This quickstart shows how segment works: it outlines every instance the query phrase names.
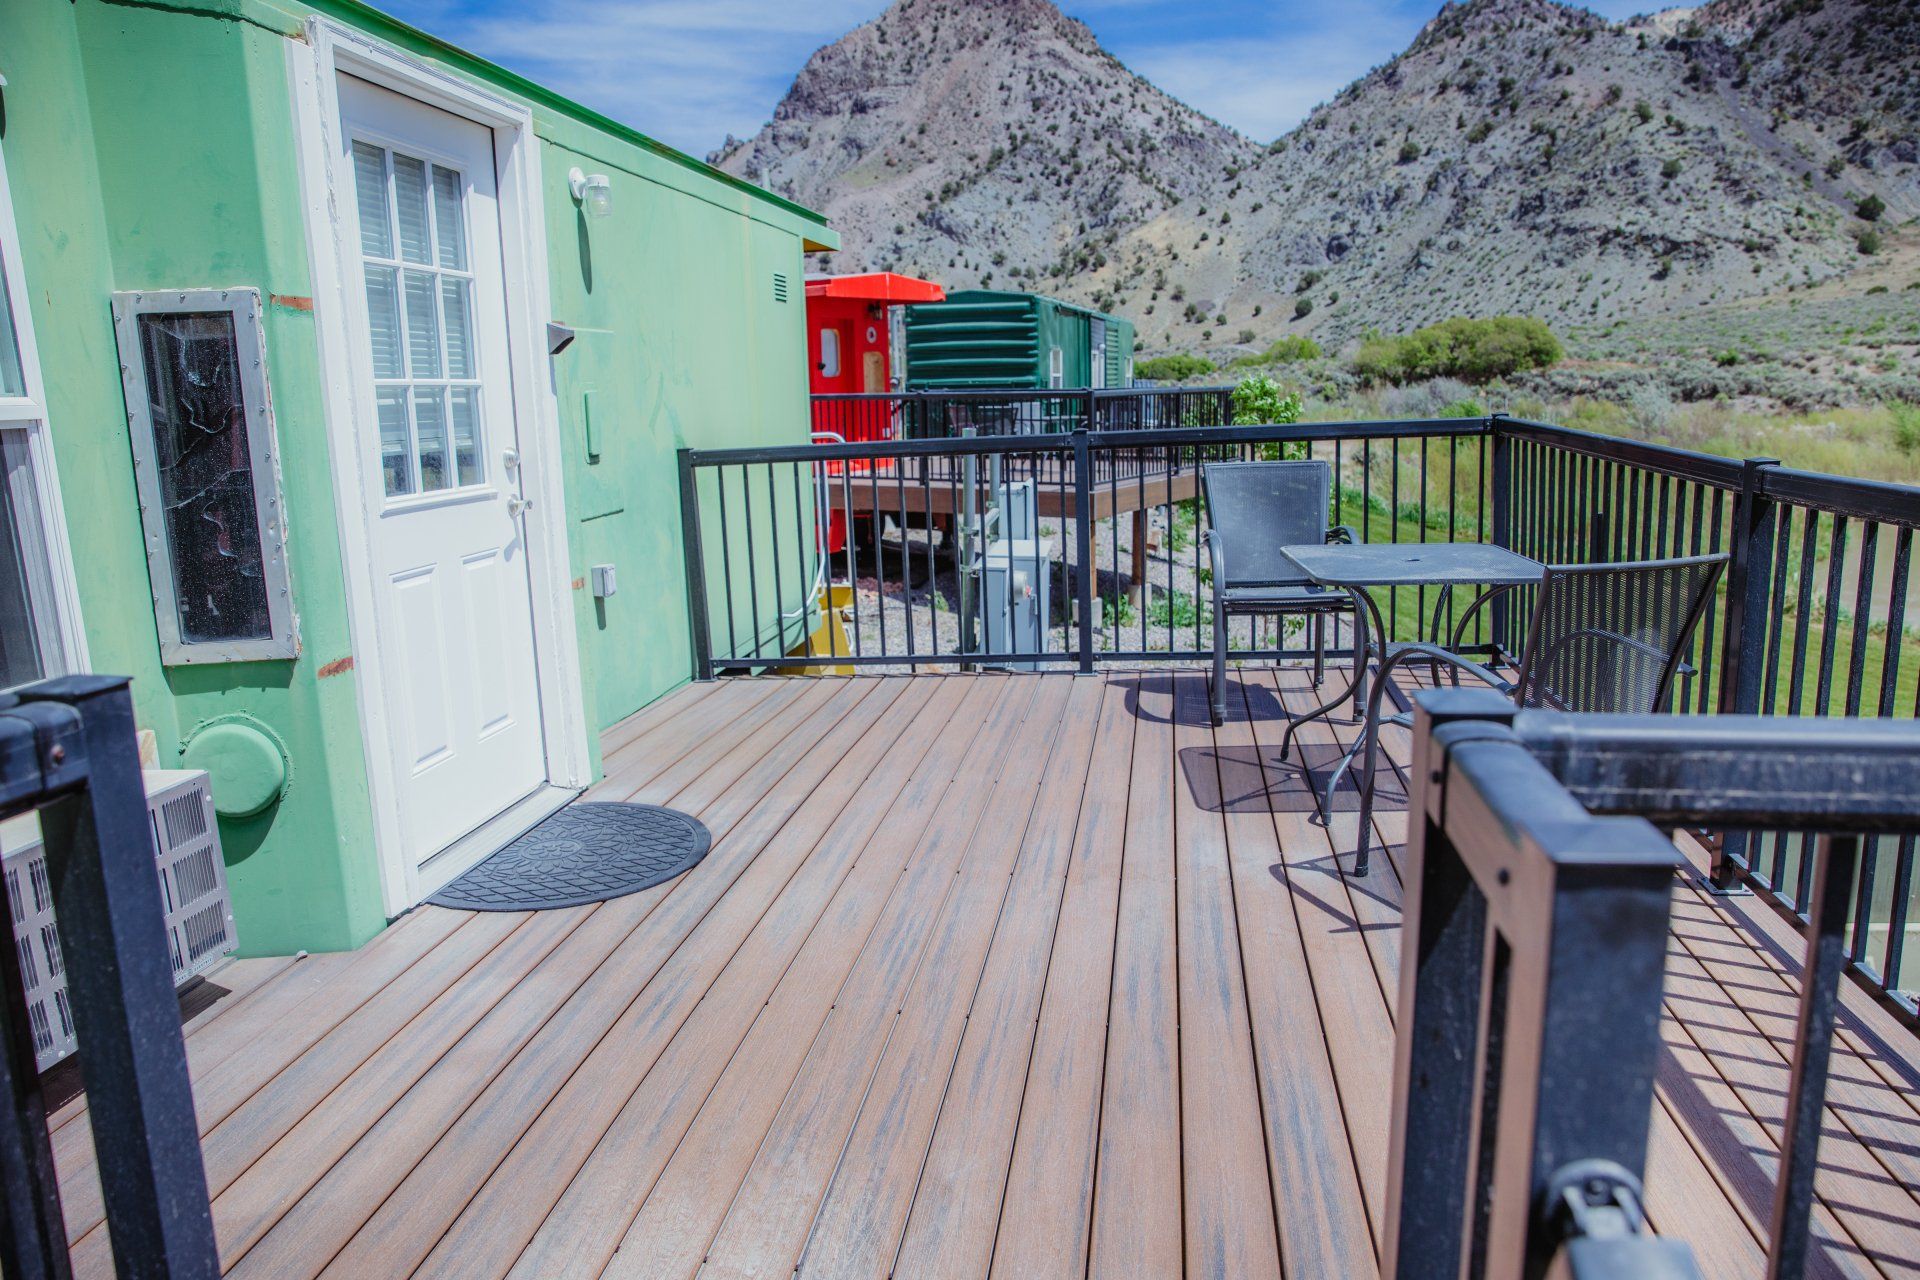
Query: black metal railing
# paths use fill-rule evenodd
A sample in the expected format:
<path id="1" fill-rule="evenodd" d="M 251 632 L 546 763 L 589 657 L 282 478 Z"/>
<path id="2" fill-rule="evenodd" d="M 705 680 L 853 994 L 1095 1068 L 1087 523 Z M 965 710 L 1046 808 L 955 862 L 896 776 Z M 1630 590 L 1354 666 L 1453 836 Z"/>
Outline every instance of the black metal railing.
<path id="1" fill-rule="evenodd" d="M 1337 495 L 1330 522 L 1352 525 L 1366 542 L 1491 541 L 1554 564 L 1730 552 L 1729 570 L 1694 639 L 1674 700 L 1677 712 L 1920 717 L 1920 592 L 1912 581 L 1920 489 L 1799 471 L 1768 459 L 1736 460 L 1496 415 L 1488 418 L 1165 429 L 1136 423 L 1119 429 L 926 438 L 773 449 L 685 451 L 680 458 L 698 673 L 1010 663 L 1038 669 L 1089 669 L 1100 662 L 1203 661 L 1212 651 L 1212 605 L 1200 540 L 1207 527 L 1196 467 L 1207 459 L 1313 455 L 1334 465 Z M 1865 840 L 1850 968 L 1909 1022 L 1917 1020 L 1905 935 L 1914 924 L 1915 846 L 1911 837 Z M 1802 833 L 1717 832 L 1714 881 L 1723 888 L 1746 885 L 1801 922 L 1811 904 L 1814 842 Z M 1044 613 L 1044 627 L 1019 634 L 1010 616 L 983 627 L 991 603 L 973 571 L 1006 527 L 989 522 L 1015 506 L 1033 518 L 1000 566 Z M 1475 619 L 1464 649 L 1509 658 L 1523 647 L 1532 593 L 1518 590 Z M 1302 623 L 1233 619 L 1228 651 L 1235 657 L 1307 657 Z M 1439 607 L 1449 627 L 1454 601 L 1406 588 L 1378 596 L 1394 637 L 1417 638 Z M 1142 407 L 1160 403 L 1137 393 L 1099 392 L 1083 403 Z M 840 582 L 845 605 L 828 605 L 817 583 Z M 993 650 L 984 634 L 1021 643 Z"/>
<path id="2" fill-rule="evenodd" d="M 119 677 L 62 677 L 0 695 L 0 817 L 38 811 L 55 907 L 110 1243 L 120 1277 L 215 1277 L 219 1266 L 177 1001 L 127 680 Z M 10 944 L 0 949 L 7 1008 L 0 1073 L 12 1109 L 0 1139 L 6 1230 L 0 1233 L 0 1260 L 8 1277 L 68 1277 L 68 1247 L 17 952 Z"/>
<path id="3" fill-rule="evenodd" d="M 1732 826 L 1806 832 L 1818 842 L 1767 1252 L 1770 1278 L 1806 1275 L 1816 1243 L 1811 1218 L 1826 1085 L 1865 841 L 1920 832 L 1920 723 L 1756 716 L 1574 716 L 1517 709 L 1488 690 L 1441 690 L 1417 695 L 1404 924 L 1409 944 L 1401 972 L 1385 1272 L 1396 1277 L 1538 1277 L 1564 1259 L 1572 1276 L 1695 1276 L 1685 1247 L 1647 1234 L 1642 1183 L 1653 1098 L 1675 848 L 1654 827 Z M 1684 1239 L 1686 1222 L 1666 1224 Z"/>
<path id="4" fill-rule="evenodd" d="M 817 394 L 811 397 L 813 429 L 847 441 L 874 442 L 897 440 L 956 438 L 971 430 L 980 435 L 1055 433 L 1074 430 L 1153 430 L 1228 426 L 1232 420 L 1231 387 L 1030 389 L 1023 388 Z"/>

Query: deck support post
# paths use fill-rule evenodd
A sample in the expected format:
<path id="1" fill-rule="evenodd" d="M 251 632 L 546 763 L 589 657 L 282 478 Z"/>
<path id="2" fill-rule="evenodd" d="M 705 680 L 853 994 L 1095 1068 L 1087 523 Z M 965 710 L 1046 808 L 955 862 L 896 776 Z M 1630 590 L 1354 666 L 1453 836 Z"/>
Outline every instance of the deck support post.
<path id="1" fill-rule="evenodd" d="M 1752 714 L 1759 713 L 1767 637 L 1772 621 L 1769 610 L 1772 580 L 1771 565 L 1776 523 L 1776 503 L 1764 493 L 1765 471 L 1780 464 L 1778 458 L 1758 457 L 1745 460 L 1732 512 L 1731 555 L 1726 578 L 1725 617 L 1721 639 L 1719 708 L 1720 714 Z M 1726 831 L 1714 846 L 1706 885 L 1715 893 L 1742 892 L 1742 878 L 1750 832 Z"/>

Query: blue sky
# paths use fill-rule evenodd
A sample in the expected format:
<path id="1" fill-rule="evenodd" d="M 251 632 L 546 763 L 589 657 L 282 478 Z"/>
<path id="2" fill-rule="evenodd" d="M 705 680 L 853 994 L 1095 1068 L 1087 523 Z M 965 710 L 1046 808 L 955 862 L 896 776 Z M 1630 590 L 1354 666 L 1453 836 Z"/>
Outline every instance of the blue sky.
<path id="1" fill-rule="evenodd" d="M 883 10 L 885 0 L 385 0 L 393 14 L 554 88 L 652 136 L 703 157 L 730 133 L 745 137 L 760 128 L 810 53 Z M 1263 142 L 1277 136 L 1352 79 L 1401 50 L 1440 6 L 1437 0 L 1065 0 L 1061 7 L 1090 26 L 1105 46 L 1135 71 L 1187 102 Z M 1655 6 L 1618 0 L 1589 0 L 1589 7 L 1616 20 Z"/>

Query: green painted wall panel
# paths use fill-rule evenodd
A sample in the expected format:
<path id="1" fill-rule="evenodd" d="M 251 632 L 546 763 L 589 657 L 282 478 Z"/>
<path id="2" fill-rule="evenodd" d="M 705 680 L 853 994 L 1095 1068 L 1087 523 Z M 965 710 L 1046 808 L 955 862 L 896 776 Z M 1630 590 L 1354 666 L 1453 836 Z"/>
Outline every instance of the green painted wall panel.
<path id="1" fill-rule="evenodd" d="M 288 796 L 257 819 L 222 823 L 243 947 L 250 954 L 354 946 L 384 924 L 353 672 L 320 678 L 320 666 L 352 655 L 313 316 L 303 208 L 297 176 L 286 52 L 309 8 L 244 0 L 201 3 L 81 1 L 0 5 L 0 69 L 8 78 L 1 145 L 9 168 L 93 668 L 132 673 L 140 722 L 155 731 L 167 763 L 197 726 L 216 716 L 249 715 L 285 743 L 292 763 Z M 804 441 L 808 426 L 800 259 L 804 243 L 834 243 L 820 220 L 352 3 L 328 1 L 321 10 L 532 103 L 542 162 L 553 318 L 578 327 L 581 337 L 551 364 L 561 430 L 571 566 L 578 580 L 597 562 L 616 565 L 620 592 L 605 602 L 574 590 L 588 724 L 601 729 L 687 679 L 691 672 L 674 455 L 679 447 Z M 109 307 L 114 290 L 244 286 L 288 300 L 266 307 L 265 328 L 302 648 L 296 660 L 165 669 L 160 666 Z M 565 185 L 573 165 L 613 178 L 613 215 L 583 219 Z M 787 302 L 774 299 L 773 273 L 788 276 Z"/>

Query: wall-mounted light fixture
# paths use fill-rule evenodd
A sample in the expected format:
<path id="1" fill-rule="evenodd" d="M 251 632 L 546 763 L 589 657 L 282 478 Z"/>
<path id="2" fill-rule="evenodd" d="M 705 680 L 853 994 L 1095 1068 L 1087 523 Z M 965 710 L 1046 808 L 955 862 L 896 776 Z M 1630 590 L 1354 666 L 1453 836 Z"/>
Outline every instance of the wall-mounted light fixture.
<path id="1" fill-rule="evenodd" d="M 592 217 L 604 217 L 610 214 L 612 206 L 611 180 L 604 174 L 587 175 L 577 166 L 570 170 L 568 178 L 570 191 L 575 202 L 581 204 Z"/>

